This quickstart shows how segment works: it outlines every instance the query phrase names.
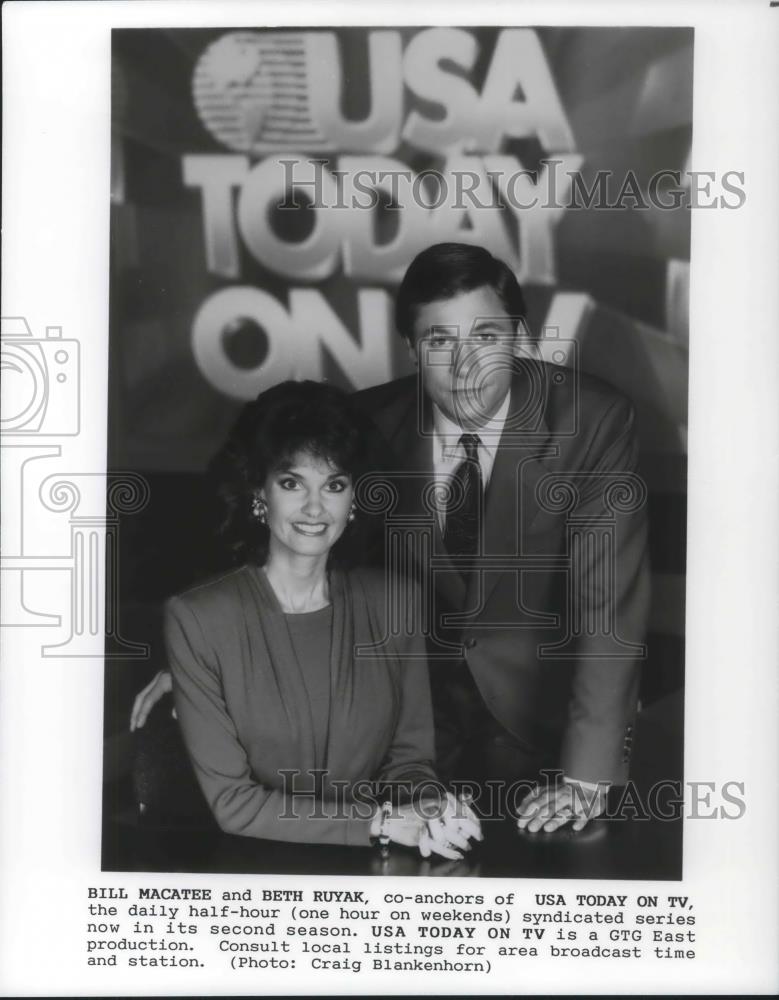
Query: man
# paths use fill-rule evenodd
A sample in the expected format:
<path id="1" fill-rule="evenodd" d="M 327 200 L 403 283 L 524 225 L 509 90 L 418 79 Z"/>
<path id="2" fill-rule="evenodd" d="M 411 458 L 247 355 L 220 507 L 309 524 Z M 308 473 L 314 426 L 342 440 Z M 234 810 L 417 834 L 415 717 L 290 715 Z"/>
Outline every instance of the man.
<path id="1" fill-rule="evenodd" d="M 387 449 L 380 480 L 388 486 L 384 556 L 392 570 L 405 571 L 410 562 L 428 596 L 427 628 L 439 774 L 449 779 L 533 780 L 544 767 L 561 769 L 564 779 L 540 785 L 520 802 L 519 828 L 552 831 L 570 821 L 579 830 L 605 806 L 605 789 L 627 778 L 649 596 L 644 491 L 636 472 L 633 405 L 603 381 L 528 357 L 523 294 L 512 271 L 481 247 L 441 243 L 420 253 L 410 266 L 396 296 L 396 325 L 417 367 L 417 374 L 359 392 L 354 399 L 379 430 Z M 161 675 L 135 700 L 133 726 L 141 723 L 167 684 Z"/>
<path id="2" fill-rule="evenodd" d="M 577 830 L 604 806 L 606 787 L 626 780 L 648 605 L 645 493 L 637 475 L 632 405 L 609 385 L 580 373 L 520 356 L 525 339 L 523 295 L 512 271 L 481 247 L 441 243 L 422 252 L 409 267 L 396 296 L 396 325 L 417 366 L 418 374 L 357 393 L 356 400 L 378 427 L 389 447 L 394 501 L 386 527 L 398 526 L 430 596 L 429 641 L 438 770 L 444 777 L 512 780 L 536 777 L 541 767 L 561 768 L 565 779 L 527 795 L 520 808 L 520 828 L 553 830 L 571 820 Z"/>

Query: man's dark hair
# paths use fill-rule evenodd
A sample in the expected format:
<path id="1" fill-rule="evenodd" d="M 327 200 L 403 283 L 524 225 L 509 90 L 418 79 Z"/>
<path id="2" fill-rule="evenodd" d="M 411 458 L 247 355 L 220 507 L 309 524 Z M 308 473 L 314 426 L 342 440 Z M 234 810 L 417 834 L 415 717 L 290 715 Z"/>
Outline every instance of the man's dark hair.
<path id="1" fill-rule="evenodd" d="M 493 288 L 499 297 L 508 315 L 515 321 L 525 317 L 525 304 L 521 289 L 515 275 L 508 266 L 481 247 L 458 243 L 441 243 L 432 246 L 418 254 L 409 267 L 401 283 L 396 297 L 395 320 L 397 330 L 406 339 L 412 342 L 417 307 L 437 300 L 446 299 L 486 286 Z"/>
<path id="2" fill-rule="evenodd" d="M 221 507 L 217 530 L 231 555 L 231 561 L 247 561 L 262 565 L 267 557 L 269 531 L 252 512 L 252 504 L 256 491 L 265 485 L 268 475 L 282 468 L 301 452 L 330 463 L 341 472 L 348 474 L 354 483 L 368 469 L 369 443 L 364 419 L 359 416 L 349 396 L 335 386 L 311 381 L 286 381 L 266 390 L 241 410 L 223 446 L 210 463 L 208 471 Z M 340 539 L 334 547 L 343 550 Z"/>

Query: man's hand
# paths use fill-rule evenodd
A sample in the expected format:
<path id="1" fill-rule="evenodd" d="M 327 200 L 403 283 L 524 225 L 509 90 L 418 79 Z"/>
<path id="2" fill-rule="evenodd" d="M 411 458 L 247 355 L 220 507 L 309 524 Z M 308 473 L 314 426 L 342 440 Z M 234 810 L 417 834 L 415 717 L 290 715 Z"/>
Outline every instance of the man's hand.
<path id="1" fill-rule="evenodd" d="M 590 820 L 601 814 L 606 807 L 608 786 L 604 784 L 594 785 L 584 784 L 569 779 L 557 783 L 553 786 L 540 787 L 528 794 L 520 805 L 517 822 L 518 828 L 533 833 L 543 830 L 551 833 L 571 821 L 573 831 L 581 831 Z"/>
<path id="2" fill-rule="evenodd" d="M 149 684 L 141 690 L 135 698 L 131 714 L 130 727 L 131 732 L 142 727 L 145 723 L 152 708 L 164 695 L 172 691 L 172 680 L 171 673 L 165 669 L 158 672 Z M 172 714 L 175 716 L 175 709 Z"/>

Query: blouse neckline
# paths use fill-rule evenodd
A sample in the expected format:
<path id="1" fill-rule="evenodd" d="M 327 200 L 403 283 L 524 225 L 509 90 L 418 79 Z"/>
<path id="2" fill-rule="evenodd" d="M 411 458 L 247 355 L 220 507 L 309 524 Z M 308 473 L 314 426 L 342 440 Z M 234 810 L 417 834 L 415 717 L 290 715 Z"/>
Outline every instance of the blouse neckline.
<path id="1" fill-rule="evenodd" d="M 317 615 L 322 615 L 325 613 L 332 613 L 333 607 L 332 602 L 312 611 L 292 612 L 283 612 L 286 618 L 299 619 L 303 619 L 310 618 Z"/>
<path id="2" fill-rule="evenodd" d="M 262 566 L 254 564 L 251 567 L 253 577 L 259 589 L 262 598 L 267 610 L 286 618 L 318 613 L 322 611 L 334 609 L 337 603 L 344 598 L 344 582 L 340 570 L 330 570 L 328 574 L 330 589 L 330 603 L 313 612 L 285 612 Z"/>

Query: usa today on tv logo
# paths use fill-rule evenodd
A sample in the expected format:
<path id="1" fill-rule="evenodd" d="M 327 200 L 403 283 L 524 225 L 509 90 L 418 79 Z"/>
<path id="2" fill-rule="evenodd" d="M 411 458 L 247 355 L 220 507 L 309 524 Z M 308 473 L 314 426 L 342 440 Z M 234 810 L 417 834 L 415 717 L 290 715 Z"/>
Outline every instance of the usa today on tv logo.
<path id="1" fill-rule="evenodd" d="M 507 263 L 523 284 L 557 285 L 556 229 L 565 212 L 579 208 L 640 208 L 739 207 L 745 202 L 744 175 L 733 170 L 719 180 L 705 171 L 659 170 L 646 185 L 630 170 L 618 176 L 602 170 L 585 182 L 580 170 L 584 162 L 537 31 L 517 27 L 496 31 L 487 54 L 476 34 L 459 28 L 428 28 L 408 36 L 408 30 L 364 30 L 366 69 L 350 78 L 336 31 L 232 31 L 209 43 L 197 59 L 192 76 L 192 101 L 204 127 L 225 152 L 187 153 L 182 156 L 183 184 L 199 193 L 206 272 L 232 283 L 209 294 L 192 319 L 192 348 L 198 368 L 211 385 L 233 398 L 251 399 L 261 387 L 290 377 L 322 379 L 329 356 L 357 388 L 392 378 L 392 290 L 417 252 L 435 243 L 451 241 L 479 244 Z M 573 336 L 593 303 L 586 293 L 559 289 L 552 294 L 542 327 Z M 264 346 L 255 367 L 239 367 L 224 346 L 235 331 L 247 331 Z M 242 283 L 242 256 L 289 283 L 283 298 L 255 284 Z M 349 281 L 350 325 L 318 286 L 339 275 Z M 364 116 L 348 119 L 341 106 L 348 87 L 365 90 Z M 533 162 L 517 154 L 516 139 L 536 150 Z M 378 213 L 393 220 L 381 238 L 377 230 Z"/>

